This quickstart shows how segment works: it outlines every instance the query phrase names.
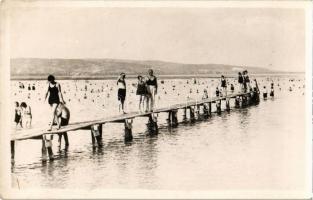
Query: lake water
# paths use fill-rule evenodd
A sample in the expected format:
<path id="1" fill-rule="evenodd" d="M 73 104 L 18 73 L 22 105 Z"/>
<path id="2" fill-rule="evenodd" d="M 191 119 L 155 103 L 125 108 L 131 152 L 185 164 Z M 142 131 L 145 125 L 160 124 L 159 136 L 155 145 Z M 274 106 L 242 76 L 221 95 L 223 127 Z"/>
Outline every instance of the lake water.
<path id="1" fill-rule="evenodd" d="M 304 190 L 305 171 L 305 106 L 304 83 L 303 77 L 296 77 L 295 81 L 290 82 L 290 78 L 274 78 L 275 86 L 275 99 L 261 100 L 259 105 L 241 109 L 232 109 L 230 113 L 224 112 L 220 115 L 213 114 L 211 118 L 193 123 L 180 123 L 177 128 L 169 128 L 166 124 L 166 114 L 160 114 L 158 120 L 160 131 L 158 135 L 153 137 L 146 134 L 147 118 L 139 118 L 134 120 L 133 129 L 134 141 L 124 144 L 124 131 L 123 124 L 104 124 L 103 129 L 103 148 L 93 148 L 91 142 L 90 131 L 82 130 L 69 133 L 70 146 L 66 150 L 63 146 L 59 149 L 55 138 L 53 142 L 53 149 L 56 160 L 45 163 L 41 163 L 41 140 L 28 140 L 16 142 L 15 164 L 12 170 L 15 178 L 14 187 L 26 188 L 107 189 L 159 189 L 182 190 L 225 190 L 229 189 L 238 190 Z M 92 81 L 60 81 L 66 102 L 71 111 L 71 122 L 94 119 L 118 114 L 115 81 L 110 80 Z M 218 79 L 199 79 L 195 85 L 191 79 L 166 79 L 163 84 L 159 83 L 157 106 L 160 107 L 175 103 L 184 102 L 190 99 L 201 99 L 203 89 L 208 88 L 210 95 L 214 95 Z M 25 101 L 31 105 L 33 113 L 33 127 L 47 126 L 49 111 L 48 103 L 43 101 L 44 95 L 47 85 L 45 81 L 22 81 L 27 89 L 19 89 L 17 81 L 11 81 L 12 99 L 20 102 Z M 128 92 L 126 100 L 126 111 L 137 110 L 137 98 L 135 94 L 136 89 L 132 85 L 136 80 L 127 80 Z M 266 85 L 269 89 L 271 79 L 258 78 L 260 87 Z M 36 86 L 36 90 L 27 91 L 28 84 Z M 180 122 L 182 113 L 178 114 Z"/>

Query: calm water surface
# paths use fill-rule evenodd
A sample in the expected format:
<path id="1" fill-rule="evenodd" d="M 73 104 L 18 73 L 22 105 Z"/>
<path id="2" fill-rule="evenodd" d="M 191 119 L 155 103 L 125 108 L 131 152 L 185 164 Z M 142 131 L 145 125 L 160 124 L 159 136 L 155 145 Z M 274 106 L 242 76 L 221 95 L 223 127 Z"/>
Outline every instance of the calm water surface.
<path id="1" fill-rule="evenodd" d="M 91 140 L 89 131 L 69 132 L 70 145 L 67 151 L 63 146 L 59 149 L 54 138 L 53 150 L 56 158 L 53 162 L 41 163 L 41 140 L 18 141 L 16 145 L 15 165 L 12 170 L 21 188 L 56 188 L 111 189 L 115 188 L 126 189 L 153 189 L 214 190 L 224 189 L 245 190 L 261 190 L 272 189 L 277 190 L 304 189 L 304 177 L 305 157 L 304 153 L 305 127 L 303 84 L 303 80 L 295 85 L 287 80 L 280 80 L 282 90 L 276 89 L 276 96 L 274 100 L 261 101 L 259 105 L 241 109 L 234 109 L 229 113 L 224 112 L 219 116 L 214 114 L 211 118 L 193 123 L 182 123 L 176 128 L 167 128 L 165 118 L 167 114 L 159 114 L 160 135 L 152 137 L 146 134 L 146 118 L 135 119 L 133 127 L 134 140 L 130 143 L 125 144 L 123 138 L 123 124 L 105 124 L 103 131 L 103 149 L 92 148 Z M 96 114 L 97 110 L 90 107 L 87 101 L 84 105 L 83 98 L 80 107 L 72 105 L 72 113 L 76 112 L 77 120 L 94 116 L 104 115 L 105 110 Z M 67 104 L 71 105 L 68 101 L 70 90 L 65 93 Z M 163 90 L 173 91 L 170 83 Z M 183 98 L 178 95 L 174 99 L 172 91 L 173 102 Z M 40 124 L 40 120 L 34 119 L 34 126 Z M 38 88 L 35 93 L 39 96 L 44 92 L 43 88 L 37 94 Z M 130 97 L 127 99 L 135 104 L 135 100 Z M 288 91 L 289 86 L 293 86 L 293 92 Z M 115 99 L 115 93 L 113 89 L 111 98 Z M 84 93 L 78 89 L 77 94 Z M 196 88 L 204 86 L 190 86 Z M 81 110 L 80 114 L 75 109 Z M 20 93 L 14 96 L 22 96 Z M 83 109 L 90 109 L 89 112 Z"/>

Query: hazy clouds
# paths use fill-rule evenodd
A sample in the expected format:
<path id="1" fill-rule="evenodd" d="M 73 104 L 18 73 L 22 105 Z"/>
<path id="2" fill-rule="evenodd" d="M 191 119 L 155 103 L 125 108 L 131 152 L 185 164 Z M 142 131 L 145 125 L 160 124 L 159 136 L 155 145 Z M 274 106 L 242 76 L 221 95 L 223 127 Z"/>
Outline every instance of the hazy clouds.
<path id="1" fill-rule="evenodd" d="M 173 61 L 184 63 L 213 63 L 267 67 L 280 70 L 305 71 L 305 35 L 304 12 L 300 9 L 292 9 L 256 8 L 252 9 L 242 8 L 21 8 L 11 10 L 11 57 L 78 58 L 106 58 Z"/>

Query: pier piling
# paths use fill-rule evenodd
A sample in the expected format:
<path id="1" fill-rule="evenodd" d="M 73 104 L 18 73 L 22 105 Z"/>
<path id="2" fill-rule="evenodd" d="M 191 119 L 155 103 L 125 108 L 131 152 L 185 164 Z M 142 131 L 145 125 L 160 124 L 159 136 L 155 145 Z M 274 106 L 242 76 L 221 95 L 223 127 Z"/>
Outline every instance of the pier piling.
<path id="1" fill-rule="evenodd" d="M 129 142 L 133 140 L 132 130 L 132 126 L 133 120 L 131 119 L 125 119 L 124 126 L 125 127 L 124 131 L 125 133 L 124 138 L 125 142 Z"/>

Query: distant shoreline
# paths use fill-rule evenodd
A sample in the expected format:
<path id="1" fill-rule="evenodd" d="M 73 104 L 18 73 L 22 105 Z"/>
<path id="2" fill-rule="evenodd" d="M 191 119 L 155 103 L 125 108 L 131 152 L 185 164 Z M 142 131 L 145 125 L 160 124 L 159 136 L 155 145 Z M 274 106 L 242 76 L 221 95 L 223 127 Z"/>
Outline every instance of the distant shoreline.
<path id="1" fill-rule="evenodd" d="M 74 77 L 76 76 L 61 76 L 55 75 L 56 79 L 59 80 L 114 80 L 118 77 L 116 76 L 92 76 L 94 77 L 87 76 L 89 77 L 80 76 Z M 210 74 L 202 75 L 204 74 L 194 75 L 156 75 L 161 79 L 175 79 L 179 78 L 180 79 L 201 78 L 220 78 L 221 74 L 223 73 L 219 74 Z M 255 74 L 251 73 L 250 76 L 259 77 L 269 76 L 270 77 L 274 76 L 279 77 L 306 75 L 305 74 L 304 72 L 287 72 L 285 73 L 271 73 Z M 14 75 L 10 77 L 11 82 L 12 81 L 35 80 L 46 80 L 46 77 L 40 76 L 14 76 Z M 237 77 L 237 74 L 225 74 L 226 79 L 227 78 L 233 78 Z M 132 79 L 137 78 L 137 75 L 129 75 L 126 77 Z"/>

